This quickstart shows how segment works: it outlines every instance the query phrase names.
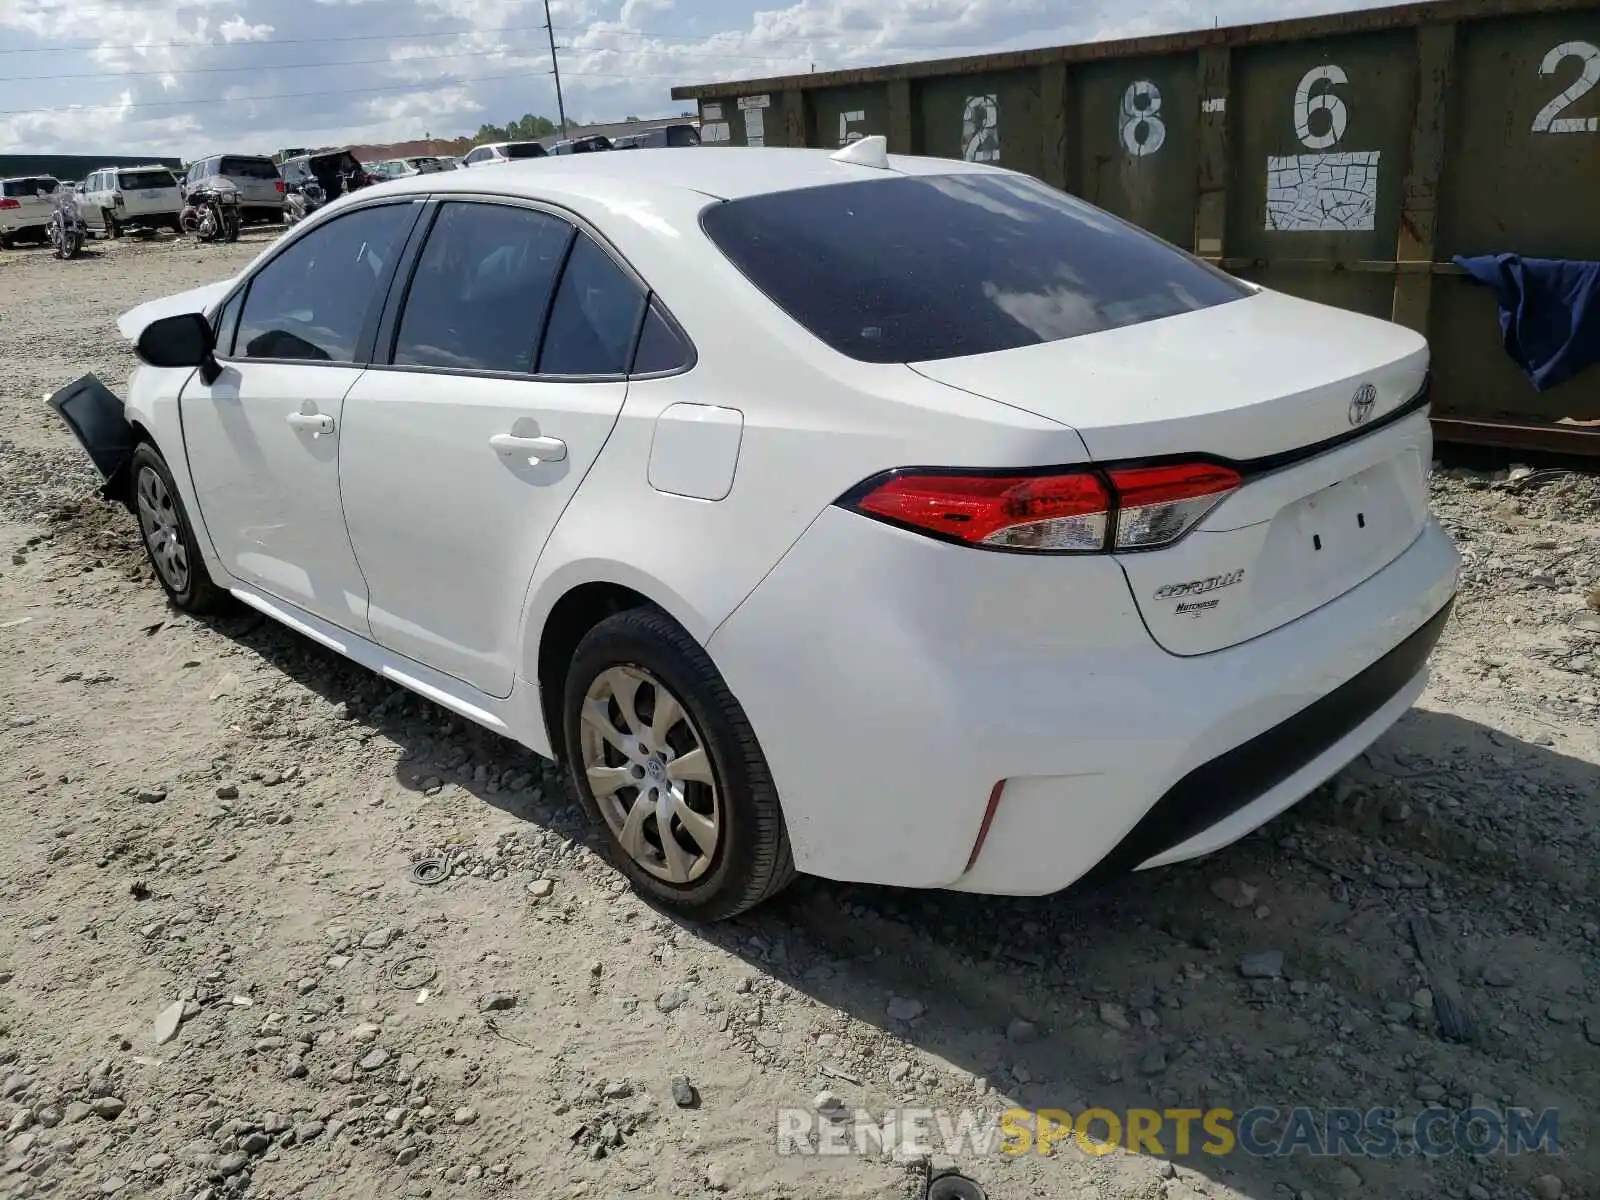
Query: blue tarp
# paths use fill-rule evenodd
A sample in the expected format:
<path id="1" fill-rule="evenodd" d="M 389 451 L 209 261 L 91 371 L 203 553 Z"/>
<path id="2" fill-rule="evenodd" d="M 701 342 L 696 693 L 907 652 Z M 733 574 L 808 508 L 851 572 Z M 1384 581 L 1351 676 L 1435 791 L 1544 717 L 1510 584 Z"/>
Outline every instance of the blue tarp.
<path id="1" fill-rule="evenodd" d="M 1600 262 L 1526 258 L 1510 253 L 1476 257 L 1456 256 L 1453 261 L 1495 292 L 1505 349 L 1529 377 L 1537 391 L 1545 391 L 1569 380 L 1600 359 Z"/>

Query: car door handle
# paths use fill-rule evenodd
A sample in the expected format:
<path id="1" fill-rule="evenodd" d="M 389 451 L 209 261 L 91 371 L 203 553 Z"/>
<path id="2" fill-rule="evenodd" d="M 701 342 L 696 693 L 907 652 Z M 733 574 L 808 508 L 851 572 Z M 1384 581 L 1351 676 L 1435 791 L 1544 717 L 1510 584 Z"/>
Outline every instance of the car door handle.
<path id="1" fill-rule="evenodd" d="M 335 426 L 334 418 L 328 414 L 298 412 L 287 415 L 287 423 L 296 430 L 306 430 L 316 434 L 330 434 L 334 432 Z"/>
<path id="2" fill-rule="evenodd" d="M 493 435 L 489 440 L 489 445 L 505 456 L 523 456 L 533 461 L 554 462 L 565 461 L 567 454 L 567 448 L 564 442 L 556 438 L 543 436 L 522 436 L 504 433 Z"/>

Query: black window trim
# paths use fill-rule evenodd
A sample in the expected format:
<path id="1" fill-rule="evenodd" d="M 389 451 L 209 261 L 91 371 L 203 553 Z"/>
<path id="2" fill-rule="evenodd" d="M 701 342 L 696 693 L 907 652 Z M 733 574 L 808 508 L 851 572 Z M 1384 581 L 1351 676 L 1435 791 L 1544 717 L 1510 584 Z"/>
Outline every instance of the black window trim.
<path id="1" fill-rule="evenodd" d="M 555 384 L 615 383 L 637 379 L 654 379 L 685 373 L 698 363 L 698 352 L 682 326 L 633 265 L 598 229 L 576 212 L 546 200 L 498 193 L 431 193 L 427 198 L 428 213 L 416 225 L 400 267 L 405 279 L 404 287 L 391 285 L 367 363 L 369 370 Z M 591 239 L 641 292 L 645 299 L 625 357 L 631 368 L 652 304 L 656 304 L 689 351 L 687 366 L 669 371 L 636 376 L 629 371 L 603 374 L 565 374 L 497 371 L 418 364 L 397 364 L 392 361 L 399 331 L 399 322 L 427 238 L 444 204 L 458 202 L 479 203 L 531 210 L 553 216 Z M 532 362 L 537 368 L 550 316 L 577 238 L 570 237 L 537 333 Z"/>
<path id="2" fill-rule="evenodd" d="M 407 205 L 412 206 L 411 222 L 399 240 L 399 246 L 378 287 L 384 299 L 377 307 L 378 318 L 369 314 L 358 337 L 351 361 L 333 361 L 320 359 L 256 358 L 217 354 L 218 361 L 227 363 L 272 364 L 341 368 L 367 368 L 372 365 L 373 351 L 380 320 L 389 303 L 397 270 L 406 261 L 413 248 L 420 217 L 426 207 L 422 196 L 403 196 L 377 199 L 349 207 L 326 219 L 304 223 L 288 236 L 284 237 L 235 289 L 230 290 L 214 307 L 213 318 L 219 316 L 236 294 L 242 294 L 239 315 L 235 322 L 235 330 L 249 301 L 248 293 L 256 278 L 282 255 L 316 230 L 357 213 L 377 208 Z"/>

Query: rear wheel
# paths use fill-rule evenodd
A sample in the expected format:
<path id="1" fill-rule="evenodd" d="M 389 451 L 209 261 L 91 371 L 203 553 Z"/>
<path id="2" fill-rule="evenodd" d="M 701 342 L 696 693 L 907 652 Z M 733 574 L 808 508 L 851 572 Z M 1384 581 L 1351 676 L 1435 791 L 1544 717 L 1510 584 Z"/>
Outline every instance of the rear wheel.
<path id="1" fill-rule="evenodd" d="M 154 446 L 146 442 L 137 446 L 130 463 L 135 512 L 148 558 L 158 579 L 174 605 L 185 612 L 200 613 L 216 610 L 227 595 L 215 586 L 206 569 L 192 527 L 166 463 Z"/>
<path id="2" fill-rule="evenodd" d="M 102 215 L 104 234 L 109 239 L 115 239 L 121 237 L 121 228 L 115 216 L 107 210 L 102 209 Z"/>
<path id="3" fill-rule="evenodd" d="M 614 863 L 640 893 L 696 921 L 726 919 L 763 902 L 796 876 L 775 785 L 747 717 L 702 647 L 667 615 L 649 608 L 622 612 L 600 622 L 579 642 L 565 686 L 565 747 L 570 776 L 591 819 L 603 831 Z"/>

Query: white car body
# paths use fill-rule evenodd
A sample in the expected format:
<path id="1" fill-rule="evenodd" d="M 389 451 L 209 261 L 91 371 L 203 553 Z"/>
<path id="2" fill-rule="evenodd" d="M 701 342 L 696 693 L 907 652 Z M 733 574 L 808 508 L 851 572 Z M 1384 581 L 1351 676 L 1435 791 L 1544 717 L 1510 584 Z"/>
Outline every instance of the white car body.
<path id="1" fill-rule="evenodd" d="M 8 240 L 19 235 L 43 236 L 41 232 L 49 226 L 56 202 L 56 193 L 60 183 L 51 176 L 26 176 L 0 180 L 0 237 Z"/>
<path id="2" fill-rule="evenodd" d="M 624 589 L 665 612 L 705 650 L 748 717 L 772 773 L 797 869 L 833 879 L 990 893 L 1052 893 L 1103 864 L 1148 868 L 1216 850 L 1269 820 L 1352 760 L 1413 703 L 1456 588 L 1458 555 L 1426 506 L 1431 447 L 1424 339 L 1396 325 L 1252 287 L 1233 301 L 1064 340 L 915 364 L 860 361 L 831 349 L 768 298 L 710 239 L 701 217 L 723 201 L 881 179 L 1022 178 L 984 165 L 922 158 L 846 161 L 819 151 L 706 149 L 695 155 L 586 155 L 478 175 L 443 173 L 391 182 L 329 204 L 235 279 L 140 307 L 119 322 L 130 339 L 162 315 L 216 311 L 272 255 L 346 212 L 385 200 L 472 195 L 542 205 L 599 234 L 653 291 L 694 347 L 691 369 L 587 382 L 229 358 L 211 389 L 190 368 L 139 367 L 129 385 L 126 415 L 165 455 L 213 580 L 245 603 L 479 724 L 553 757 L 548 647 L 594 589 Z M 839 503 L 882 473 L 905 467 L 1065 472 L 1178 454 L 1253 463 L 1242 482 L 1167 549 L 1063 555 L 1000 551 L 938 540 Z M 564 444 L 560 463 L 512 471 L 489 439 L 531 429 Z"/>
<path id="3" fill-rule="evenodd" d="M 120 227 L 162 228 L 178 230 L 183 201 L 177 179 L 171 169 L 159 164 L 137 167 L 105 167 L 90 173 L 85 179 L 79 207 L 90 230 L 102 234 Z"/>

